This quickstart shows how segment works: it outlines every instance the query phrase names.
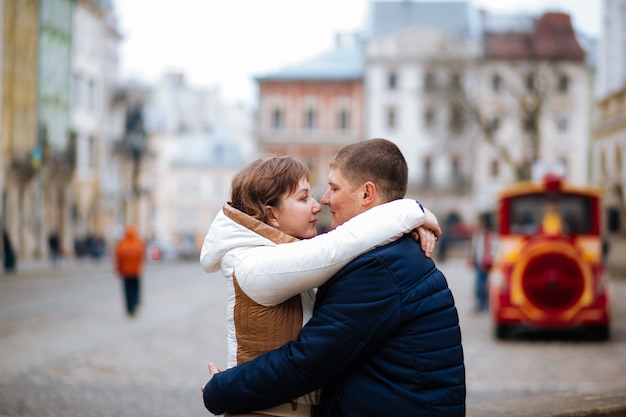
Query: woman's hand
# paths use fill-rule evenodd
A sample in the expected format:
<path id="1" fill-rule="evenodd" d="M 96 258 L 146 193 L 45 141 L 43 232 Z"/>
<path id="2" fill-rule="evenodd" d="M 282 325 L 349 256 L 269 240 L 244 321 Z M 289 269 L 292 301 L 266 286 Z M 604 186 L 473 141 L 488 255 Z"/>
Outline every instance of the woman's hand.
<path id="1" fill-rule="evenodd" d="M 419 241 L 426 257 L 431 258 L 437 241 L 442 234 L 442 232 L 435 215 L 424 207 L 425 219 L 424 224 L 411 232 L 412 237 L 417 241 Z"/>
<path id="2" fill-rule="evenodd" d="M 420 242 L 420 246 L 424 253 L 427 258 L 431 258 L 436 244 L 437 238 L 434 232 L 421 226 L 411 232 L 411 234 L 415 240 Z"/>
<path id="3" fill-rule="evenodd" d="M 437 220 L 436 216 L 431 212 L 428 209 L 424 208 L 425 218 L 425 222 L 421 227 L 428 229 L 433 233 L 438 240 L 442 235 L 442 231 Z"/>
<path id="4" fill-rule="evenodd" d="M 213 363 L 209 363 L 208 368 L 208 369 L 210 373 L 210 377 L 211 377 L 215 374 L 221 372 L 221 370 Z M 203 385 L 201 388 L 201 390 L 203 393 L 206 385 L 206 383 L 204 387 Z M 207 383 L 208 385 L 208 382 Z"/>

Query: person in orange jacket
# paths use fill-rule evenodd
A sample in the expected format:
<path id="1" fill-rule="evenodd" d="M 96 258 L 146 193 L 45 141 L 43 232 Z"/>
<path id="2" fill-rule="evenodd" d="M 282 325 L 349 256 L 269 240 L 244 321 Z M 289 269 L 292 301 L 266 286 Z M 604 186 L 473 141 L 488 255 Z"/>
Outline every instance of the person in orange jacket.
<path id="1" fill-rule="evenodd" d="M 123 282 L 127 313 L 131 317 L 135 315 L 140 299 L 140 289 L 141 277 L 145 256 L 145 246 L 142 240 L 138 237 L 136 229 L 133 225 L 128 225 L 125 230 L 125 235 L 118 243 L 115 250 L 115 262 L 116 270 Z"/>

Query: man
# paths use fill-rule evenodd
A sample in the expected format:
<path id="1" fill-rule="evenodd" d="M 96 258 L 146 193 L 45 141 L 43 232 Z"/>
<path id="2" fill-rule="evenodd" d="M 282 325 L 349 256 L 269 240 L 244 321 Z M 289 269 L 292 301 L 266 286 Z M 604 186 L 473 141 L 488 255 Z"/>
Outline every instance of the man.
<path id="1" fill-rule="evenodd" d="M 321 387 L 323 391 L 320 416 L 388 416 L 408 415 L 431 416 L 465 416 L 465 377 L 461 336 L 456 308 L 445 278 L 430 259 L 417 249 L 415 240 L 408 235 L 393 243 L 377 248 L 353 260 L 318 290 L 313 317 L 301 331 L 298 339 L 253 360 L 220 373 L 211 365 L 212 378 L 204 388 L 205 407 L 214 413 L 242 413 L 263 409 L 286 402 Z M 397 147 L 392 142 L 382 139 L 374 139 L 346 146 L 339 151 L 330 163 L 329 188 L 320 202 L 329 207 L 333 219 L 332 228 L 337 227 L 356 215 L 380 204 L 403 197 L 406 192 L 408 177 L 406 161 Z"/>
<path id="2" fill-rule="evenodd" d="M 491 218 L 488 213 L 482 213 L 478 219 L 478 227 L 472 237 L 470 248 L 470 264 L 475 270 L 475 311 L 479 313 L 484 312 L 488 310 L 488 287 L 487 283 L 488 275 L 493 265 L 496 253 L 496 237 Z"/>
<path id="3" fill-rule="evenodd" d="M 134 226 L 128 225 L 126 228 L 124 237 L 118 243 L 115 250 L 115 262 L 116 270 L 123 282 L 127 314 L 131 317 L 135 315 L 140 301 L 140 283 L 143 267 L 145 255 L 145 246 L 142 240 L 138 237 L 137 232 Z"/>

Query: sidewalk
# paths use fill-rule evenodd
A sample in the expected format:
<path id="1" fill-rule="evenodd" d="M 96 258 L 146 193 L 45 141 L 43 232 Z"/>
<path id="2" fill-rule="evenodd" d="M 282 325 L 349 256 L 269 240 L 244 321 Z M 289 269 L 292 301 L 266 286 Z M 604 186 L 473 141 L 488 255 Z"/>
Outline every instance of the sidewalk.
<path id="1" fill-rule="evenodd" d="M 98 259 L 90 258 L 65 258 L 61 260 L 55 265 L 48 259 L 18 259 L 15 271 L 10 272 L 7 274 L 17 274 L 35 271 L 52 270 L 82 269 L 84 268 L 95 267 L 99 268 L 106 267 L 112 268 L 113 266 L 111 258 L 107 256 Z"/>

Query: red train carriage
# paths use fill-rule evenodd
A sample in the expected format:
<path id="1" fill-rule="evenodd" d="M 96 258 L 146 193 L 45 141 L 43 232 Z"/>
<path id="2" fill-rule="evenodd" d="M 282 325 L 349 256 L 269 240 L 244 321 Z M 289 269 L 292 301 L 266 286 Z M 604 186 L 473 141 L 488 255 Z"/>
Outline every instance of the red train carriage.
<path id="1" fill-rule="evenodd" d="M 489 277 L 490 306 L 496 337 L 505 339 L 515 327 L 542 329 L 564 329 L 583 328 L 589 330 L 600 340 L 608 340 L 610 332 L 610 299 L 609 288 L 603 265 L 601 230 L 601 200 L 599 191 L 590 187 L 575 187 L 556 177 L 548 176 L 541 182 L 519 183 L 506 189 L 500 194 L 498 212 L 498 249 L 496 263 Z"/>

